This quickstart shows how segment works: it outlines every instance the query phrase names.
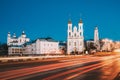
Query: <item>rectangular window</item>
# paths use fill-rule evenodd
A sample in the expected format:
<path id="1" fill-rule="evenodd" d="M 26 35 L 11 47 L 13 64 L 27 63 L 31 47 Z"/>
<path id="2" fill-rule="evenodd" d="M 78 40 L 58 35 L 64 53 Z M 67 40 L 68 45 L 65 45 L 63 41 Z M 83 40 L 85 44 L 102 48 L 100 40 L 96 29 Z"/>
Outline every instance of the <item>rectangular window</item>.
<path id="1" fill-rule="evenodd" d="M 71 42 L 69 42 L 69 47 L 71 44 Z"/>

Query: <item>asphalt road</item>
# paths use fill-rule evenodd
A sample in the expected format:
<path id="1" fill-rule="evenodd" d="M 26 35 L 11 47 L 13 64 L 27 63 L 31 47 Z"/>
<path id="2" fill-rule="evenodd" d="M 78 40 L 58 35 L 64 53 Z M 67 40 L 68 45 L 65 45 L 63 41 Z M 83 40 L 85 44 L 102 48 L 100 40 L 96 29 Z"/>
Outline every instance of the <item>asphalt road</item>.
<path id="1" fill-rule="evenodd" d="M 39 60 L 26 62 L 16 62 L 0 64 L 0 80 L 120 80 L 120 59 L 119 55 L 115 55 L 113 56 L 100 57 L 84 56 L 68 58 L 52 59 L 51 59 L 40 61 Z"/>

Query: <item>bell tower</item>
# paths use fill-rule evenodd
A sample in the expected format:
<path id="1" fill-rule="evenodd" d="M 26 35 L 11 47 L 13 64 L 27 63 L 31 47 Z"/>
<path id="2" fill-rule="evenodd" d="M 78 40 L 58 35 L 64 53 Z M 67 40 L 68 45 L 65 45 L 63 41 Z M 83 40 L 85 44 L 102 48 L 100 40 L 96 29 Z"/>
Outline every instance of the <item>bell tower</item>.
<path id="1" fill-rule="evenodd" d="M 83 23 L 81 18 L 78 24 L 78 29 L 80 37 L 84 36 L 83 35 Z"/>
<path id="2" fill-rule="evenodd" d="M 24 31 L 22 31 L 22 35 L 21 35 L 24 39 L 26 36 L 26 35 Z"/>
<path id="3" fill-rule="evenodd" d="M 69 18 L 68 25 L 68 38 L 71 38 L 72 36 L 72 22 Z"/>
<path id="4" fill-rule="evenodd" d="M 10 32 L 8 32 L 7 37 L 7 45 L 10 45 L 11 40 L 11 36 Z"/>
<path id="5" fill-rule="evenodd" d="M 99 36 L 98 27 L 95 27 L 94 34 L 94 43 L 97 49 L 97 50 L 101 50 L 100 49 Z"/>

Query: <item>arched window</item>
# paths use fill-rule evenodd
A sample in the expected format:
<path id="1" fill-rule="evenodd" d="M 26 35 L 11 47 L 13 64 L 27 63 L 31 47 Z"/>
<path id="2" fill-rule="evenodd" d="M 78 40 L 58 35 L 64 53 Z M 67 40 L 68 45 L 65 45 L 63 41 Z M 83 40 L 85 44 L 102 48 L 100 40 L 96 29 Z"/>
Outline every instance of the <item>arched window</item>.
<path id="1" fill-rule="evenodd" d="M 69 25 L 69 30 L 71 30 L 71 27 Z"/>
<path id="2" fill-rule="evenodd" d="M 71 36 L 71 32 L 69 32 L 69 36 Z"/>
<path id="3" fill-rule="evenodd" d="M 76 38 L 76 33 L 74 35 Z"/>
<path id="4" fill-rule="evenodd" d="M 81 25 L 79 28 L 81 29 Z"/>
<path id="5" fill-rule="evenodd" d="M 82 35 L 81 31 L 80 33 L 80 37 Z"/>

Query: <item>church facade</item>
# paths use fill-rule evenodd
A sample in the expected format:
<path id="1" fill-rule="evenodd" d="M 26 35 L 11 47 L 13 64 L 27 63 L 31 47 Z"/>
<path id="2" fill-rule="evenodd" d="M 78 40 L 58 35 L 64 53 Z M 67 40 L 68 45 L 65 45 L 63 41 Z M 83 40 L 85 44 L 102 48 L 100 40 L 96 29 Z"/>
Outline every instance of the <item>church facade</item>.
<path id="1" fill-rule="evenodd" d="M 80 20 L 78 24 L 78 27 L 76 26 L 73 27 L 72 22 L 71 20 L 68 21 L 68 25 L 67 36 L 67 53 L 69 54 L 78 52 L 76 53 L 80 53 L 84 51 L 84 42 L 83 29 L 83 23 L 81 19 Z"/>
<path id="2" fill-rule="evenodd" d="M 19 46 L 24 44 L 25 43 L 30 41 L 30 39 L 26 37 L 26 35 L 24 31 L 23 31 L 20 37 L 17 37 L 15 33 L 14 33 L 12 37 L 9 31 L 7 37 L 7 45 L 10 46 Z"/>

